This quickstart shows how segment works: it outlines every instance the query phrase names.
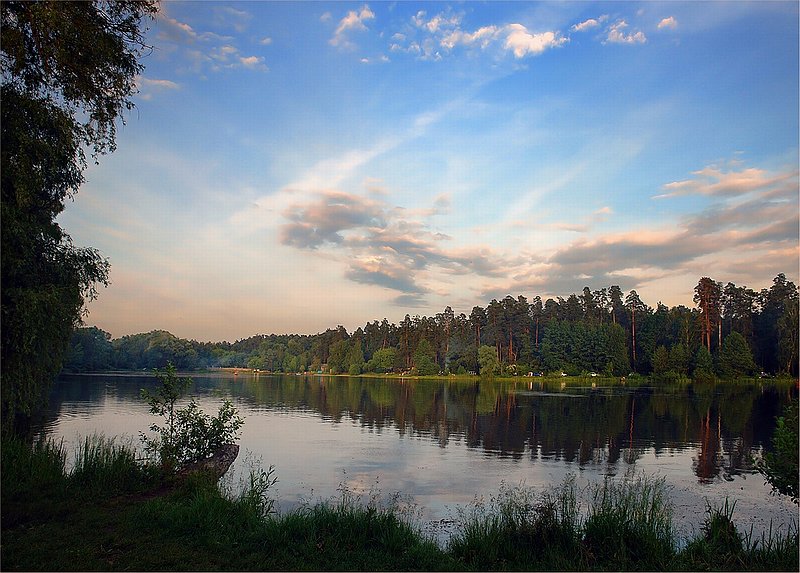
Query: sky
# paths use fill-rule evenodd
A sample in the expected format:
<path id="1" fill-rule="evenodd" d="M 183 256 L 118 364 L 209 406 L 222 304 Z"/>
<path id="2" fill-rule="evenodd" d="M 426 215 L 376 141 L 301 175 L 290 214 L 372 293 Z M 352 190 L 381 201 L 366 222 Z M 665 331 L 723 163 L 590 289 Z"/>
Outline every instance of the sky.
<path id="1" fill-rule="evenodd" d="M 161 329 L 198 341 L 231 341 L 263 333 L 317 333 L 341 324 L 351 331 L 371 320 L 401 321 L 405 314 L 432 316 L 449 304 L 457 314 L 508 295 L 549 298 L 618 284 L 625 292 L 635 288 L 645 303 L 692 306 L 693 288 L 702 276 L 761 290 L 781 271 L 797 284 L 800 247 L 798 184 L 798 20 L 798 2 L 669 2 L 451 2 L 163 2 L 150 28 L 134 107 L 117 132 L 117 150 L 86 170 L 86 182 L 58 220 L 78 245 L 94 247 L 111 262 L 110 283 L 89 306 L 85 322 L 119 336 Z"/>

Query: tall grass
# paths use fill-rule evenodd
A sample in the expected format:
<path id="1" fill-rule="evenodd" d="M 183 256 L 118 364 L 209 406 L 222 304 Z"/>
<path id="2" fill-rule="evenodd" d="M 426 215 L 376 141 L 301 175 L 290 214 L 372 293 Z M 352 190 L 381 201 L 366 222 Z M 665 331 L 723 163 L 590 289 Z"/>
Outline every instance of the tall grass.
<path id="1" fill-rule="evenodd" d="M 2 450 L 2 569 L 265 570 L 798 570 L 798 526 L 786 533 L 762 535 L 758 540 L 735 529 L 733 518 L 735 503 L 709 509 L 702 531 L 679 551 L 671 518 L 669 491 L 664 480 L 644 476 L 605 481 L 579 490 L 574 475 L 544 491 L 505 485 L 487 501 L 480 499 L 464 512 L 450 541 L 444 548 L 422 533 L 415 521 L 415 508 L 397 494 L 384 500 L 376 488 L 358 496 L 343 484 L 337 498 L 303 506 L 282 516 L 274 511 L 269 489 L 274 482 L 274 471 L 253 467 L 240 493 L 225 492 L 205 475 L 195 475 L 167 494 L 151 499 L 117 495 L 152 486 L 158 478 L 139 462 L 130 446 L 92 435 L 80 444 L 72 471 L 66 471 L 64 444 L 42 441 L 33 444 L 4 440 Z"/>
<path id="2" fill-rule="evenodd" d="M 699 535 L 689 543 L 676 559 L 677 567 L 687 570 L 725 570 L 729 571 L 748 570 L 769 570 L 792 571 L 798 570 L 798 530 L 797 523 L 793 524 L 787 532 L 781 534 L 770 531 L 756 539 L 752 535 L 752 529 L 747 533 L 742 533 L 736 528 L 733 518 L 735 504 L 726 500 L 722 507 L 707 506 L 707 516 Z"/>
<path id="3" fill-rule="evenodd" d="M 67 479 L 71 487 L 87 495 L 126 493 L 141 491 L 155 485 L 160 476 L 154 466 L 140 463 L 133 445 L 118 443 L 114 440 L 94 434 L 83 439 L 76 449 L 74 466 Z"/>
<path id="4" fill-rule="evenodd" d="M 632 479 L 628 476 L 620 483 L 607 478 L 603 483 L 591 487 L 591 499 L 588 515 L 582 527 L 583 545 L 589 565 L 602 567 L 609 565 L 624 569 L 638 568 L 658 569 L 671 560 L 675 553 L 674 533 L 672 527 L 672 508 L 664 478 L 654 478 L 643 475 Z"/>
<path id="5" fill-rule="evenodd" d="M 555 569 L 562 565 L 569 567 L 577 561 L 581 562 L 578 531 L 579 515 L 574 475 L 557 487 L 549 489 L 538 495 L 530 488 L 502 484 L 498 494 L 490 498 L 488 504 L 481 500 L 476 500 L 471 509 L 461 515 L 461 531 L 453 535 L 447 549 L 455 558 L 470 567 L 479 569 L 496 568 L 522 569 L 535 568 Z"/>
<path id="6" fill-rule="evenodd" d="M 41 439 L 29 444 L 21 439 L 4 437 L 1 444 L 2 452 L 2 497 L 3 501 L 14 499 L 37 490 L 58 488 L 64 485 L 64 480 L 67 454 L 63 442 Z"/>

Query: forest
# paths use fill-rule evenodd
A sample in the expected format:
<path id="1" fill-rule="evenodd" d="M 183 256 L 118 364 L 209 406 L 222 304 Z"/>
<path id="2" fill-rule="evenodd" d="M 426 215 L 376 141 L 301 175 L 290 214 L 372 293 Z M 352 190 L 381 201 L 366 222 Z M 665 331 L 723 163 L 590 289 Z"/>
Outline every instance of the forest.
<path id="1" fill-rule="evenodd" d="M 459 374 L 520 375 L 543 372 L 562 372 L 569 375 L 592 372 L 610 376 L 625 376 L 630 374 L 729 378 L 763 373 L 798 375 L 798 287 L 781 273 L 775 277 L 770 288 L 759 291 L 702 277 L 694 289 L 694 307 L 645 304 L 634 289 L 626 294 L 617 286 L 595 290 L 585 287 L 581 294 L 552 298 L 509 296 L 472 309 L 469 315 L 455 313 L 449 306 L 433 317 L 406 315 L 399 324 L 377 319 L 350 333 L 341 325 L 314 335 L 260 334 L 233 342 L 204 342 L 182 339 L 162 330 L 113 338 L 97 327 L 79 327 L 73 334 L 65 365 L 66 371 L 137 370 L 163 367 L 169 361 L 182 371 L 229 366 L 272 372 L 399 373 L 414 375 Z"/>

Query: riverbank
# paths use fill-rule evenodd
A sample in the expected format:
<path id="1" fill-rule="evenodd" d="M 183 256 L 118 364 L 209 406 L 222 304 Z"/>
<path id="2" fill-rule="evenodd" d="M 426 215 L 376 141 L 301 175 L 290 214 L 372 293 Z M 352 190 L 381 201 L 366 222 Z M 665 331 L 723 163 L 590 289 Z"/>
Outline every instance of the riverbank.
<path id="1" fill-rule="evenodd" d="M 2 570 L 502 570 L 798 570 L 798 532 L 755 539 L 737 533 L 731 521 L 731 507 L 712 510 L 699 534 L 679 549 L 672 524 L 670 504 L 660 481 L 647 478 L 597 488 L 587 512 L 577 511 L 574 482 L 566 482 L 535 495 L 529 490 L 511 488 L 466 512 L 455 526 L 449 543 L 441 547 L 423 534 L 399 505 L 364 503 L 342 491 L 341 497 L 280 515 L 271 512 L 272 500 L 262 472 L 253 474 L 249 489 L 227 498 L 214 483 L 197 478 L 165 494 L 164 476 L 135 460 L 132 451 L 97 438 L 84 444 L 73 469 L 66 473 L 64 448 L 47 442 L 31 448 L 19 442 L 2 443 Z"/>

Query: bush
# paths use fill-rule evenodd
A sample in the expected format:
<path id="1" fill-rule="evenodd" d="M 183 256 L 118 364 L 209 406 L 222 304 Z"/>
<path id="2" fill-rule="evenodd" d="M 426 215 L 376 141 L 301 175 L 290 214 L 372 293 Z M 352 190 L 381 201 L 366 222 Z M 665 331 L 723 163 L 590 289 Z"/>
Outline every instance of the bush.
<path id="1" fill-rule="evenodd" d="M 177 378 L 174 366 L 170 363 L 163 372 L 156 368 L 155 373 L 161 384 L 154 394 L 143 388 L 141 396 L 149 402 L 151 414 L 163 416 L 165 420 L 165 425 L 152 424 L 149 429 L 159 435 L 152 439 L 141 433 L 141 439 L 148 453 L 159 460 L 163 469 L 169 472 L 179 470 L 187 465 L 209 457 L 224 444 L 235 442 L 239 431 L 244 422 L 229 400 L 224 401 L 215 417 L 204 414 L 192 397 L 186 408 L 176 409 L 176 402 L 191 383 L 191 378 Z"/>

